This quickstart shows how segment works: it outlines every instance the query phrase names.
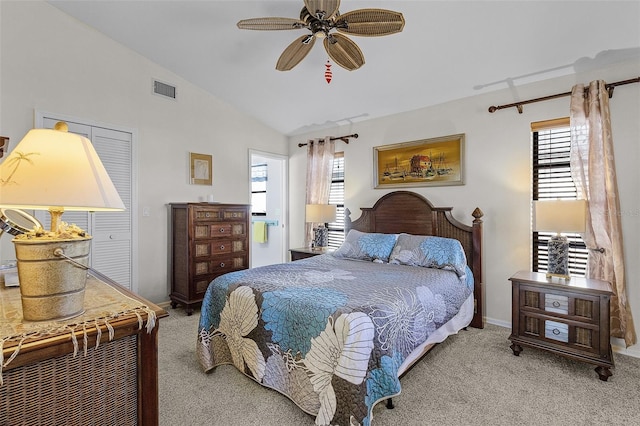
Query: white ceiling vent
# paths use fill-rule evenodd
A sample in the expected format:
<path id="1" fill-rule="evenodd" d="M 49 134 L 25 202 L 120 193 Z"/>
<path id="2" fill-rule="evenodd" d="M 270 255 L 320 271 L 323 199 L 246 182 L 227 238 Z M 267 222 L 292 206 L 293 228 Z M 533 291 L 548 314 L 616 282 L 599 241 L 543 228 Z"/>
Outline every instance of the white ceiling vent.
<path id="1" fill-rule="evenodd" d="M 172 99 L 176 99 L 176 87 L 159 81 L 157 80 L 153 80 L 153 93 L 159 95 Z"/>

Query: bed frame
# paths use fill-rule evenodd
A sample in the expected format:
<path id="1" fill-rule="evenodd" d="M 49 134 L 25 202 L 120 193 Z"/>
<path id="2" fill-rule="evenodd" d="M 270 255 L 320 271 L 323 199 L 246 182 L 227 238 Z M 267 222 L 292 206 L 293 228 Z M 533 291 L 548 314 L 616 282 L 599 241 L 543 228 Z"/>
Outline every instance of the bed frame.
<path id="1" fill-rule="evenodd" d="M 352 228 L 364 232 L 395 233 L 405 233 L 417 235 L 430 235 L 456 239 L 460 241 L 465 252 L 468 265 L 474 275 L 474 315 L 470 325 L 476 328 L 484 328 L 484 287 L 482 277 L 482 222 L 483 212 L 477 207 L 472 214 L 474 219 L 471 226 L 466 225 L 453 218 L 451 211 L 453 207 L 434 207 L 429 200 L 419 194 L 408 191 L 394 191 L 383 196 L 370 208 L 361 208 L 362 214 L 357 220 L 351 221 L 349 208 L 345 212 L 345 233 Z"/>

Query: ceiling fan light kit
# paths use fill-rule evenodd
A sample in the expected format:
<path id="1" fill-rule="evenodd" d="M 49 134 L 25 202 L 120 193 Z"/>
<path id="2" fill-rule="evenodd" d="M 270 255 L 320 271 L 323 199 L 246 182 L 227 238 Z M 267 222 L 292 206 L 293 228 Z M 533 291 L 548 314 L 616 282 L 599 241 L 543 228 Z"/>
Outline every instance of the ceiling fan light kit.
<path id="1" fill-rule="evenodd" d="M 403 31 L 405 22 L 402 13 L 383 9 L 359 9 L 342 14 L 338 11 L 340 0 L 305 0 L 300 15 L 300 19 L 277 17 L 268 17 L 247 19 L 239 21 L 237 25 L 239 29 L 262 30 L 288 30 L 307 29 L 312 33 L 296 38 L 283 52 L 276 63 L 276 69 L 280 71 L 289 71 L 305 58 L 315 43 L 316 39 L 322 39 L 325 50 L 331 59 L 341 67 L 350 71 L 358 69 L 365 63 L 364 56 L 358 45 L 345 35 L 366 36 L 371 37 L 389 35 Z"/>

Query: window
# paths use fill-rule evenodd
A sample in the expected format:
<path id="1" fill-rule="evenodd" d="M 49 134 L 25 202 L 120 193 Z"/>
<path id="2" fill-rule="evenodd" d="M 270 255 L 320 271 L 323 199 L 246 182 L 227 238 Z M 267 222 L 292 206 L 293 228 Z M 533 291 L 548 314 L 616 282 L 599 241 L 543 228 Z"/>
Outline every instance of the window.
<path id="1" fill-rule="evenodd" d="M 257 164 L 251 166 L 251 210 L 253 216 L 266 216 L 267 210 L 266 202 L 267 190 L 267 164 Z"/>
<path id="2" fill-rule="evenodd" d="M 336 217 L 336 221 L 328 224 L 328 243 L 329 247 L 338 248 L 344 240 L 345 235 L 344 230 L 344 152 L 337 152 L 334 157 L 331 185 L 329 199 L 329 204 L 337 205 Z"/>
<path id="3" fill-rule="evenodd" d="M 548 199 L 577 199 L 577 191 L 570 172 L 570 139 L 569 118 L 532 123 L 533 152 L 532 157 L 533 174 L 532 179 L 532 197 L 533 201 Z M 585 276 L 588 252 L 580 235 L 567 233 L 570 244 L 569 257 L 569 273 L 578 276 Z M 554 233 L 534 231 L 532 239 L 532 270 L 546 272 L 548 263 L 548 240 Z"/>

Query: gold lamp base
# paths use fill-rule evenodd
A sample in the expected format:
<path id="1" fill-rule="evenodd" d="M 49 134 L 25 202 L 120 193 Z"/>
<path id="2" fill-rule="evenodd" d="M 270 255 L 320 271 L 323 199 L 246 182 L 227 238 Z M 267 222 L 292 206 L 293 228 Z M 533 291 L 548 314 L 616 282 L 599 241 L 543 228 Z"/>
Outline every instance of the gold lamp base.
<path id="1" fill-rule="evenodd" d="M 87 274 L 86 268 L 81 267 L 88 265 L 91 237 L 84 239 L 58 240 L 24 240 L 14 239 L 24 320 L 32 321 L 57 320 L 72 318 L 84 312 L 84 296 Z"/>

